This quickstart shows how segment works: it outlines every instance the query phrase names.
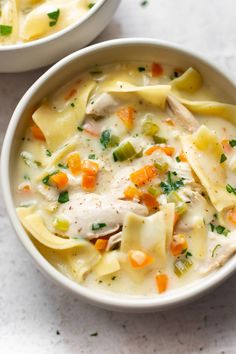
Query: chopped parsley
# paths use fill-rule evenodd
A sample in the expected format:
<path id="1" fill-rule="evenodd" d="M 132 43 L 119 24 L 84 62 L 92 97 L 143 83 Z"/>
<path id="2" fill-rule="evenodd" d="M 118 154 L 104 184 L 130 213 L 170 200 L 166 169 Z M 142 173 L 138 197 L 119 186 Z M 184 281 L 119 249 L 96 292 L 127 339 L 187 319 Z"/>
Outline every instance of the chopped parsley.
<path id="1" fill-rule="evenodd" d="M 26 174 L 23 176 L 24 180 L 30 180 L 30 177 Z"/>
<path id="2" fill-rule="evenodd" d="M 94 3 L 89 3 L 88 6 L 89 10 L 90 9 L 96 4 Z"/>
<path id="3" fill-rule="evenodd" d="M 13 29 L 13 28 L 12 26 L 4 25 L 0 25 L 0 36 L 7 36 L 11 34 Z"/>
<path id="4" fill-rule="evenodd" d="M 211 223 L 209 224 L 212 232 L 214 232 L 215 226 L 215 225 Z"/>
<path id="5" fill-rule="evenodd" d="M 113 282 L 116 278 L 116 276 L 113 276 L 111 279 Z"/>
<path id="6" fill-rule="evenodd" d="M 118 146 L 120 141 L 119 137 L 115 135 L 112 134 L 110 129 L 108 129 L 103 131 L 100 137 L 100 142 L 104 147 L 105 148 Z"/>
<path id="7" fill-rule="evenodd" d="M 235 189 L 232 185 L 228 184 L 227 183 L 226 188 L 227 192 L 230 193 L 234 193 L 232 194 L 236 195 L 236 187 Z"/>
<path id="8" fill-rule="evenodd" d="M 61 203 L 65 203 L 69 201 L 69 196 L 68 191 L 64 191 L 60 193 L 58 198 L 58 202 Z"/>
<path id="9" fill-rule="evenodd" d="M 218 225 L 215 229 L 218 234 L 224 234 L 222 235 L 227 236 L 229 232 L 229 230 L 227 230 L 224 226 L 220 225 Z"/>
<path id="10" fill-rule="evenodd" d="M 138 67 L 138 71 L 141 72 L 142 72 L 146 70 L 145 67 Z"/>
<path id="11" fill-rule="evenodd" d="M 220 247 L 222 246 L 219 244 L 217 244 L 212 251 L 212 255 L 210 256 L 214 257 L 215 255 L 216 250 Z"/>
<path id="12" fill-rule="evenodd" d="M 108 226 L 104 223 L 96 223 L 92 224 L 92 230 L 95 231 L 96 231 L 102 228 Z"/>
<path id="13" fill-rule="evenodd" d="M 49 186 L 50 177 L 58 173 L 58 171 L 54 171 L 54 172 L 45 176 L 42 180 L 42 181 L 44 184 Z"/>
<path id="14" fill-rule="evenodd" d="M 59 163 L 58 162 L 58 167 L 65 169 L 68 169 L 68 165 L 67 164 Z"/>
<path id="15" fill-rule="evenodd" d="M 176 158 L 176 160 L 178 163 L 182 161 L 180 159 L 178 155 Z"/>
<path id="16" fill-rule="evenodd" d="M 167 182 L 161 182 L 160 186 L 165 194 L 169 194 L 171 191 L 175 191 L 177 190 L 185 184 L 183 182 L 184 178 L 178 179 L 174 178 L 178 175 L 176 174 L 178 173 L 169 171 L 167 177 Z"/>
<path id="17" fill-rule="evenodd" d="M 95 154 L 89 154 L 88 159 L 95 160 L 97 159 Z"/>
<path id="18" fill-rule="evenodd" d="M 236 139 L 233 139 L 229 141 L 229 143 L 231 147 L 235 147 L 236 145 Z"/>
<path id="19" fill-rule="evenodd" d="M 221 163 L 222 163 L 226 161 L 227 159 L 226 155 L 224 153 L 221 155 L 220 162 Z"/>
<path id="20" fill-rule="evenodd" d="M 73 102 L 70 104 L 73 109 L 75 106 L 75 104 Z"/>
<path id="21" fill-rule="evenodd" d="M 186 249 L 188 248 L 186 248 L 180 253 L 183 254 L 184 254 L 186 258 L 193 256 L 191 255 L 193 254 Z"/>
<path id="22" fill-rule="evenodd" d="M 46 151 L 46 155 L 50 157 L 52 156 L 52 153 L 47 149 Z"/>
<path id="23" fill-rule="evenodd" d="M 80 131 L 83 131 L 83 127 L 79 126 L 76 128 Z"/>
<path id="24" fill-rule="evenodd" d="M 58 8 L 56 11 L 48 13 L 47 15 L 51 21 L 49 22 L 49 26 L 52 27 L 56 25 L 57 24 L 60 13 L 60 11 Z"/>
<path id="25" fill-rule="evenodd" d="M 98 332 L 93 332 L 95 333 L 91 333 L 90 336 L 98 336 Z"/>
<path id="26" fill-rule="evenodd" d="M 143 1 L 139 4 L 143 7 L 144 7 L 148 5 L 148 0 L 145 0 Z"/>

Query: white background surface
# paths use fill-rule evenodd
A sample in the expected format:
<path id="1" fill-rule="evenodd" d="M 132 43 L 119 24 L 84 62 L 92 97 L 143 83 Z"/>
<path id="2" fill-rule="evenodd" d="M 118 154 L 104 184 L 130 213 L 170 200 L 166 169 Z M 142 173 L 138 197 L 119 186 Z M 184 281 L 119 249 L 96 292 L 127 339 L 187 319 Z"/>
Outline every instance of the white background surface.
<path id="1" fill-rule="evenodd" d="M 149 354 L 153 353 L 170 354 L 190 354 L 194 353 L 231 354 L 236 352 L 236 275 L 208 296 L 187 306 L 166 312 L 146 315 L 134 315 L 114 313 L 98 309 L 80 302 L 73 296 L 63 291 L 42 276 L 35 268 L 30 258 L 17 240 L 6 216 L 1 197 L 0 199 L 0 354 L 73 354 L 77 353 L 116 354 Z M 124 0 L 110 24 L 97 41 L 105 40 L 113 38 L 139 36 L 159 38 L 176 42 L 205 55 L 227 71 L 236 79 L 236 0 L 149 0 L 149 6 L 140 7 L 141 0 Z M 2 142 L 9 119 L 18 101 L 29 86 L 43 73 L 45 69 L 23 74 L 5 75 L 0 74 L 0 137 Z M 89 336 L 94 332 L 98 332 L 98 336 Z"/>

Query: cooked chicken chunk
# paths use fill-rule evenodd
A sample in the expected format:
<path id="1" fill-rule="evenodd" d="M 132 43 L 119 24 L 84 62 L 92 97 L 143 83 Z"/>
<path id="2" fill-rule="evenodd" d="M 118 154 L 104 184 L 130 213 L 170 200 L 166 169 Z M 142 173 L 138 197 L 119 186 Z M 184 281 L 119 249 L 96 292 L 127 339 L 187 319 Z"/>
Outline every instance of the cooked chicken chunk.
<path id="1" fill-rule="evenodd" d="M 119 103 L 113 96 L 107 93 L 103 93 L 97 96 L 96 96 L 90 100 L 87 106 L 86 110 L 86 114 L 100 116 L 106 115 L 107 113 L 111 113 L 117 106 L 118 108 Z"/>

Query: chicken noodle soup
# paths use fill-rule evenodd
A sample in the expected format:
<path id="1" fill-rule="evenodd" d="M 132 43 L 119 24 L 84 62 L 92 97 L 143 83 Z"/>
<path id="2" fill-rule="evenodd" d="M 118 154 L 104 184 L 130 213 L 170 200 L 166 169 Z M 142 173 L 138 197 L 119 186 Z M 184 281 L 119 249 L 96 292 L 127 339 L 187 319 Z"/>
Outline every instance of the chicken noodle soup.
<path id="1" fill-rule="evenodd" d="M 17 0 L 0 0 L 0 45 L 9 44 L 13 44 L 21 42 L 26 42 L 41 38 L 57 32 L 65 28 L 74 23 L 91 9 L 95 4 L 97 0 Z"/>
<path id="2" fill-rule="evenodd" d="M 163 293 L 190 283 L 223 265 L 236 249 L 236 128 L 235 123 L 236 107 L 226 103 L 221 103 L 217 91 L 206 83 L 200 73 L 193 68 L 178 68 L 152 63 L 123 63 L 93 68 L 49 97 L 45 98 L 29 120 L 29 125 L 23 137 L 17 160 L 17 171 L 15 180 L 17 212 L 23 225 L 42 254 L 59 270 L 70 278 L 90 288 L 134 295 L 150 295 Z"/>

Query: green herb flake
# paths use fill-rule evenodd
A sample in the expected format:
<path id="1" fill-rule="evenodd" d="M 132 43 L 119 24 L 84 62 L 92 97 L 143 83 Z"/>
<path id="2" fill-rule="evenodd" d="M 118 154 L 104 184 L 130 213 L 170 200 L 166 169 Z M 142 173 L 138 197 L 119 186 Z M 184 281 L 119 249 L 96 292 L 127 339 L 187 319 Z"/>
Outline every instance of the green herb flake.
<path id="1" fill-rule="evenodd" d="M 23 176 L 24 180 L 30 180 L 30 177 L 26 174 Z"/>
<path id="2" fill-rule="evenodd" d="M 73 102 L 70 104 L 73 109 L 75 106 L 75 104 Z"/>
<path id="3" fill-rule="evenodd" d="M 148 0 L 145 0 L 143 1 L 139 4 L 143 7 L 147 6 L 149 4 Z"/>
<path id="4" fill-rule="evenodd" d="M 68 191 L 64 191 L 60 193 L 58 198 L 58 202 L 62 204 L 68 202 L 69 200 L 69 196 Z"/>
<path id="5" fill-rule="evenodd" d="M 236 145 L 236 139 L 232 139 L 234 140 L 230 140 L 229 143 L 231 147 L 235 147 Z"/>
<path id="6" fill-rule="evenodd" d="M 221 225 L 219 225 L 215 228 L 217 233 L 220 234 L 224 234 L 222 235 L 227 236 L 229 232 L 229 230 L 228 230 L 224 227 Z"/>
<path id="7" fill-rule="evenodd" d="M 93 224 L 92 225 L 92 230 L 95 231 L 96 231 L 107 226 L 105 223 L 95 223 Z"/>
<path id="8" fill-rule="evenodd" d="M 12 32 L 13 28 L 12 26 L 4 25 L 0 25 L 0 36 L 9 36 Z"/>
<path id="9" fill-rule="evenodd" d="M 209 224 L 212 232 L 214 232 L 215 226 L 215 225 L 211 223 Z"/>
<path id="10" fill-rule="evenodd" d="M 83 127 L 79 126 L 78 125 L 77 129 L 82 132 L 83 131 Z"/>
<path id="11" fill-rule="evenodd" d="M 176 158 L 176 160 L 178 163 L 182 161 L 180 159 L 178 155 Z"/>
<path id="12" fill-rule="evenodd" d="M 103 148 L 107 148 L 109 146 L 111 138 L 111 132 L 108 128 L 107 130 L 104 130 L 101 135 L 100 139 L 100 143 L 105 147 Z"/>
<path id="13" fill-rule="evenodd" d="M 63 169 L 68 169 L 68 165 L 66 164 L 60 163 L 59 162 L 57 166 Z"/>
<path id="14" fill-rule="evenodd" d="M 177 174 L 174 170 L 174 172 L 170 172 L 169 170 L 167 178 L 167 183 L 163 182 L 161 182 L 160 186 L 165 194 L 169 194 L 171 191 L 175 191 L 182 187 L 184 184 L 183 182 L 184 178 L 177 180 L 173 178 L 175 176 L 176 178 Z"/>
<path id="15" fill-rule="evenodd" d="M 93 332 L 95 333 L 91 333 L 90 336 L 95 337 L 93 336 L 98 336 L 98 332 Z"/>
<path id="16" fill-rule="evenodd" d="M 220 159 L 220 163 L 224 163 L 227 159 L 226 155 L 224 154 L 222 154 Z"/>
<path id="17" fill-rule="evenodd" d="M 89 9 L 94 8 L 92 7 L 96 4 L 94 3 L 89 3 L 88 6 Z"/>
<path id="18" fill-rule="evenodd" d="M 116 276 L 113 276 L 111 279 L 113 282 L 116 278 Z"/>
<path id="19" fill-rule="evenodd" d="M 227 183 L 226 188 L 227 192 L 230 193 L 234 193 L 232 194 L 236 195 L 236 187 L 235 189 L 232 185 L 228 184 Z"/>
<path id="20" fill-rule="evenodd" d="M 57 24 L 60 13 L 60 11 L 58 8 L 56 11 L 48 13 L 47 15 L 51 21 L 49 22 L 49 26 L 52 27 L 56 25 Z"/>
<path id="21" fill-rule="evenodd" d="M 97 159 L 95 154 L 89 154 L 88 159 L 95 160 Z"/>
<path id="22" fill-rule="evenodd" d="M 46 155 L 50 157 L 52 156 L 52 153 L 47 149 L 46 151 Z"/>
<path id="23" fill-rule="evenodd" d="M 142 72 L 146 71 L 145 67 L 138 67 L 138 71 L 141 72 Z"/>
<path id="24" fill-rule="evenodd" d="M 212 255 L 210 256 L 214 257 L 217 249 L 222 246 L 219 244 L 217 244 L 212 251 Z"/>

